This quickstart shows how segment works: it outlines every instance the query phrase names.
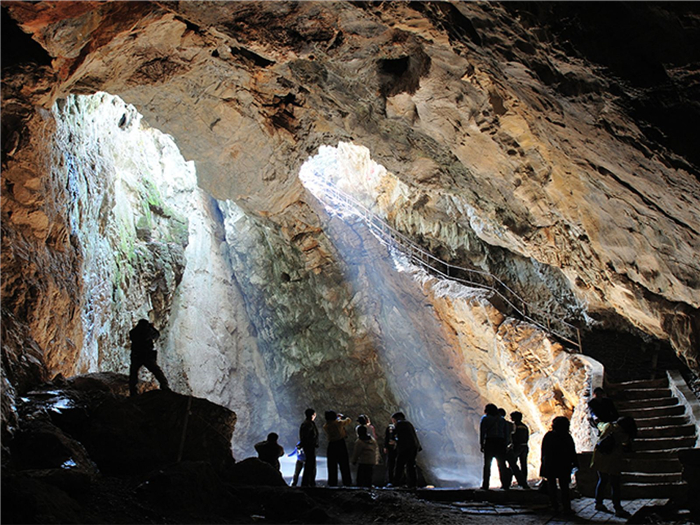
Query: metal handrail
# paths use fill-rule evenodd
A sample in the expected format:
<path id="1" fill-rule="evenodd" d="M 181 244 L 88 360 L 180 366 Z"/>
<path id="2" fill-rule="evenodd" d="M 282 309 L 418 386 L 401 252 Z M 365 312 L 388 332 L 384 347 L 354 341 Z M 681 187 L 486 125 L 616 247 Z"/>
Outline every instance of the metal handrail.
<path id="1" fill-rule="evenodd" d="M 527 303 L 515 292 L 498 278 L 489 272 L 453 265 L 442 260 L 421 248 L 405 235 L 391 226 L 359 201 L 317 175 L 312 184 L 319 189 L 324 198 L 313 192 L 317 197 L 336 208 L 346 209 L 363 219 L 368 225 L 371 232 L 384 244 L 403 253 L 414 264 L 433 274 L 469 286 L 489 290 L 497 296 L 522 318 L 574 347 L 578 353 L 582 353 L 580 330 L 575 326 Z"/>

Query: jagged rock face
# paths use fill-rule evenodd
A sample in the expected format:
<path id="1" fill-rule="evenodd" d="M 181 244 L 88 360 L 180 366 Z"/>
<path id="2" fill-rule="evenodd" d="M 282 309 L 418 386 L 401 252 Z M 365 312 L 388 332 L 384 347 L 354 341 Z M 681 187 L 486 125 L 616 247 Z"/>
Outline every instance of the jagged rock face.
<path id="1" fill-rule="evenodd" d="M 55 58 L 51 70 L 28 82 L 14 76 L 13 97 L 3 96 L 3 130 L 9 101 L 16 101 L 11 129 L 24 129 L 16 141 L 3 144 L 3 278 L 3 318 L 11 313 L 25 331 L 40 374 L 125 367 L 124 335 L 132 319 L 122 305 L 136 305 L 138 315 L 153 314 L 166 333 L 161 359 L 179 386 L 235 409 L 238 402 L 252 410 L 238 411 L 240 432 L 266 434 L 251 412 L 291 436 L 306 405 L 360 413 L 368 407 L 379 424 L 399 405 L 422 424 L 431 456 L 476 456 L 473 428 L 486 400 L 522 410 L 540 433 L 555 412 L 581 419 L 580 400 L 591 380 L 591 365 L 564 353 L 531 328 L 503 316 L 487 302 L 459 288 L 446 294 L 407 271 L 397 276 L 391 256 L 359 225 L 351 228 L 331 219 L 297 177 L 302 163 L 326 144 L 351 143 L 369 148 L 367 157 L 387 168 L 378 184 L 366 183 L 358 169 L 327 175 L 354 190 L 372 209 L 425 248 L 453 264 L 491 271 L 533 304 L 585 326 L 634 327 L 649 337 L 668 341 L 697 371 L 700 294 L 700 184 L 694 166 L 676 154 L 687 151 L 670 140 L 661 144 L 625 110 L 633 95 L 578 53 L 567 52 L 532 13 L 517 19 L 498 4 L 289 2 L 69 3 L 9 4 L 10 14 Z M 198 186 L 215 198 L 166 196 L 189 221 L 188 238 L 172 243 L 176 220 L 136 188 L 131 202 L 129 241 L 120 249 L 119 232 L 103 235 L 120 221 L 101 210 L 119 210 L 100 167 L 87 161 L 101 149 L 80 156 L 78 189 L 100 196 L 98 201 L 53 191 L 71 181 L 71 168 L 49 170 L 39 163 L 52 139 L 66 160 L 76 146 L 61 138 L 76 101 L 70 94 L 93 94 L 99 90 L 119 96 L 144 115 L 149 124 L 171 135 L 184 156 L 196 164 Z M 148 168 L 165 174 L 159 191 L 175 187 L 171 169 Z M 111 118 L 126 133 L 134 117 L 129 112 Z M 673 66 L 673 78 L 682 78 L 691 57 Z M 141 282 L 122 282 L 116 270 L 124 267 Z M 57 131 L 46 112 L 56 102 Z M 691 9 L 673 14 L 680 21 L 695 17 Z M 3 369 L 13 384 L 26 375 Z M 19 363 L 20 349 L 6 361 Z"/>
<path id="2" fill-rule="evenodd" d="M 588 313 L 599 315 L 611 310 L 645 332 L 670 340 L 693 361 L 699 295 L 697 278 L 698 182 L 691 167 L 649 141 L 617 104 L 627 98 L 606 93 L 613 85 L 581 59 L 570 57 L 514 23 L 495 22 L 507 14 L 496 7 L 428 4 L 418 12 L 405 5 L 361 8 L 349 4 L 285 3 L 180 3 L 169 12 L 148 4 L 132 9 L 103 6 L 86 14 L 15 7 L 13 13 L 56 58 L 62 78 L 52 96 L 103 89 L 132 103 L 156 126 L 173 135 L 186 158 L 196 159 L 201 186 L 218 198 L 231 198 L 247 210 L 281 223 L 301 193 L 294 168 L 321 144 L 349 139 L 370 148 L 372 157 L 409 185 L 417 199 L 438 189 L 473 210 L 479 222 L 448 209 L 450 221 L 475 232 L 481 241 L 564 272 L 571 292 L 588 304 Z M 89 17 L 93 31 L 80 32 L 82 40 L 57 40 L 47 12 L 77 33 Z M 507 63 L 500 64 L 500 47 L 508 42 Z M 428 208 L 425 214 L 439 214 L 445 210 Z"/>

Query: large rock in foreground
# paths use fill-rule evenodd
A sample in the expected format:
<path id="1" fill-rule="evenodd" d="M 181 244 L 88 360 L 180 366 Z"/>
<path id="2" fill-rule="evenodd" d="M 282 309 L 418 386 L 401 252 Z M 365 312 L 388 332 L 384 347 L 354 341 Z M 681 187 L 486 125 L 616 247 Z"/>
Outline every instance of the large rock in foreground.
<path id="1" fill-rule="evenodd" d="M 231 442 L 236 420 L 235 412 L 202 399 L 181 395 L 171 391 L 152 390 L 133 397 L 123 395 L 127 390 L 127 377 L 120 374 L 104 373 L 77 377 L 67 381 L 58 381 L 26 394 L 20 409 L 23 422 L 15 440 L 18 444 L 31 439 L 31 434 L 41 421 L 44 427 L 52 428 L 78 442 L 103 475 L 145 473 L 183 461 L 205 461 L 218 470 L 235 463 L 231 452 Z M 21 457 L 11 455 L 16 468 L 60 468 L 73 458 L 74 454 L 66 453 L 58 459 L 47 457 L 44 464 L 25 465 Z"/>

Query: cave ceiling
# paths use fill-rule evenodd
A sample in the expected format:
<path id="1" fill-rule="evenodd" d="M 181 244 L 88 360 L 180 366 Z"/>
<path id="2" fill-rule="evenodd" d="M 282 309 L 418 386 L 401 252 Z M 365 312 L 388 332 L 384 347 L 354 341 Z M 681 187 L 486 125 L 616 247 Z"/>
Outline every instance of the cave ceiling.
<path id="1" fill-rule="evenodd" d="M 372 158 L 408 187 L 414 196 L 392 213 L 418 213 L 425 222 L 453 222 L 473 232 L 483 244 L 557 272 L 578 303 L 586 305 L 586 319 L 634 329 L 669 343 L 697 369 L 700 296 L 700 186 L 697 151 L 688 137 L 698 116 L 698 9 L 694 6 L 607 6 L 605 12 L 628 9 L 617 33 L 609 16 L 594 33 L 590 12 L 556 3 L 544 7 L 474 2 L 193 2 L 3 2 L 3 8 L 52 58 L 19 92 L 34 105 L 46 108 L 70 94 L 108 92 L 135 106 L 150 125 L 172 136 L 184 157 L 196 163 L 199 186 L 217 199 L 233 201 L 251 215 L 291 232 L 310 198 L 297 176 L 302 163 L 321 146 L 348 142 L 368 148 Z M 419 204 L 438 200 L 448 196 L 453 208 Z M 448 245 L 450 240 L 436 238 L 433 246 Z M 625 44 L 604 53 L 605 44 Z M 635 28 L 650 29 L 645 40 Z"/>

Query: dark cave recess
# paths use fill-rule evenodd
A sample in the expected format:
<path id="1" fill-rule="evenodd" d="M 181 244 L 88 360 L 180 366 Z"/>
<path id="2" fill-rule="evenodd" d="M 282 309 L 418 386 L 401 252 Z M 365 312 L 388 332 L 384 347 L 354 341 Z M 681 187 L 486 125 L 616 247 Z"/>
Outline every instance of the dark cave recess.
<path id="1" fill-rule="evenodd" d="M 655 379 L 665 376 L 667 370 L 677 370 L 685 375 L 689 372 L 687 367 L 677 356 L 668 343 L 659 341 L 651 341 L 634 334 L 612 330 L 593 330 L 582 334 L 583 354 L 594 358 L 605 366 L 605 381 L 611 383 L 616 383 L 636 380 Z"/>

